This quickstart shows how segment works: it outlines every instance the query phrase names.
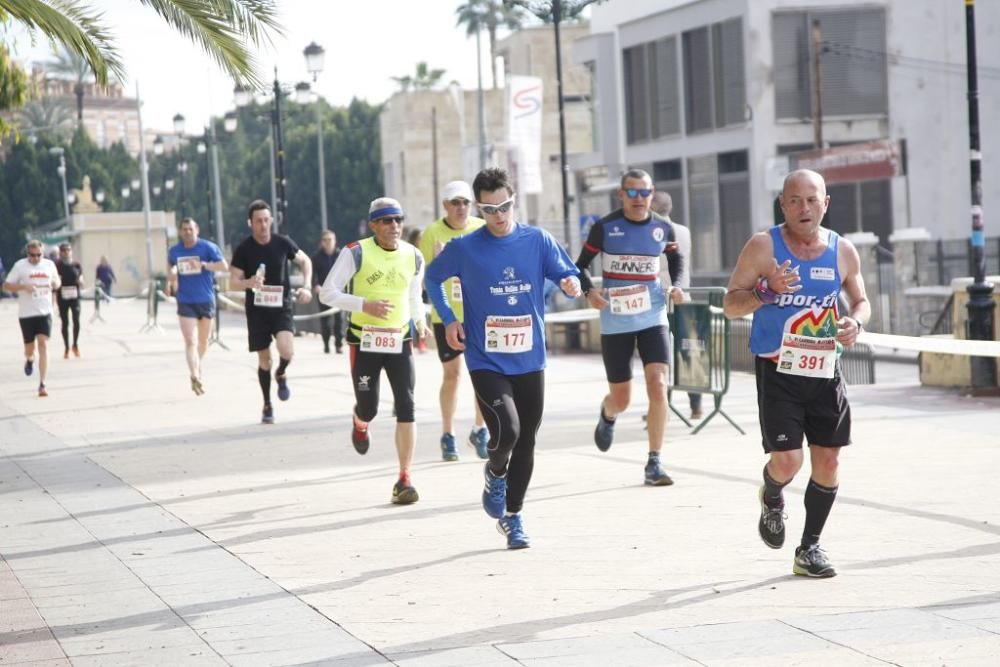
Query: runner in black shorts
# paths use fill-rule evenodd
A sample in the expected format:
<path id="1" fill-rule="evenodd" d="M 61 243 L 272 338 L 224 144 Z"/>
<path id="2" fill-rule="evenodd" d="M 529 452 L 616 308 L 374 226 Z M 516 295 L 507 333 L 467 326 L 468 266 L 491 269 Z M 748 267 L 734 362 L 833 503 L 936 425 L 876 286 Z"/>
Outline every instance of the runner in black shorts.
<path id="1" fill-rule="evenodd" d="M 238 245 L 232 258 L 230 286 L 234 289 L 245 289 L 249 350 L 258 354 L 258 379 L 263 397 L 262 423 L 269 424 L 275 422 L 270 397 L 272 359 L 270 349 L 271 339 L 275 340 L 280 360 L 274 375 L 278 385 L 278 398 L 285 402 L 290 396 L 286 373 L 294 352 L 293 300 L 303 304 L 310 302 L 312 297 L 310 290 L 312 266 L 309 257 L 287 236 L 272 233 L 272 215 L 268 204 L 262 200 L 255 200 L 248 208 L 248 224 L 252 235 Z M 296 262 L 302 272 L 304 289 L 297 290 L 297 295 L 293 297 L 289 278 L 288 261 Z"/>
<path id="2" fill-rule="evenodd" d="M 47 369 L 47 344 L 51 331 L 51 317 L 53 306 L 52 292 L 61 286 L 56 265 L 50 260 L 43 257 L 43 244 L 37 240 L 30 240 L 26 247 L 27 257 L 18 260 L 4 279 L 3 290 L 17 294 L 19 321 L 25 353 L 24 374 L 30 377 L 33 373 L 35 348 L 37 344 L 39 356 L 39 379 L 38 396 L 43 397 L 48 396 L 45 384 Z"/>
<path id="3" fill-rule="evenodd" d="M 754 235 L 741 251 L 724 302 L 725 315 L 731 319 L 754 313 L 749 347 L 755 356 L 759 412 L 764 451 L 769 454 L 759 492 L 760 508 L 758 531 L 766 546 L 777 549 L 783 546 L 785 537 L 783 489 L 803 466 L 803 439 L 810 447 L 811 475 L 804 495 L 805 519 L 801 541 L 794 554 L 793 573 L 813 577 L 833 577 L 836 572 L 818 541 L 837 494 L 839 449 L 851 442 L 851 415 L 838 360 L 841 347 L 853 345 L 870 313 L 857 250 L 852 243 L 821 225 L 830 201 L 823 178 L 816 172 L 798 169 L 786 177 L 780 201 L 785 223 Z M 842 315 L 839 308 L 841 293 L 847 296 L 848 315 Z"/>
<path id="4" fill-rule="evenodd" d="M 466 182 L 458 180 L 446 184 L 441 195 L 445 215 L 431 223 L 421 233 L 419 244 L 420 250 L 428 266 L 440 254 L 449 242 L 474 232 L 485 224 L 484 220 L 470 215 L 473 197 L 472 189 Z M 456 462 L 459 458 L 456 442 L 454 419 L 458 403 L 458 392 L 463 366 L 463 352 L 449 346 L 444 334 L 445 328 L 436 309 L 432 308 L 431 317 L 439 360 L 442 364 L 442 378 L 439 394 L 442 428 L 440 443 L 442 460 Z M 485 460 L 488 456 L 489 432 L 485 425 L 482 413 L 476 400 L 474 418 L 475 424 L 468 437 L 468 442 L 475 448 L 478 457 Z M 446 287 L 448 302 L 459 321 L 463 321 L 463 291 L 461 282 L 454 278 L 448 281 Z"/>
<path id="5" fill-rule="evenodd" d="M 678 303 L 684 298 L 679 282 L 683 264 L 670 222 L 650 210 L 654 189 L 650 175 L 641 169 L 631 169 L 622 176 L 618 193 L 622 206 L 593 225 L 576 263 L 581 272 L 581 283 L 591 306 L 601 310 L 601 344 L 609 390 L 602 401 L 594 437 L 598 449 L 607 452 L 613 441 L 616 418 L 628 407 L 631 399 L 632 358 L 637 348 L 642 362 L 649 407 L 647 423 L 648 455 L 644 471 L 644 485 L 667 486 L 674 482 L 659 462 L 667 423 L 667 389 L 670 361 L 670 334 L 667 322 L 667 300 Z M 593 287 L 587 269 L 599 254 L 601 259 L 603 285 L 600 291 Z M 660 283 L 664 256 L 666 260 L 668 278 Z"/>

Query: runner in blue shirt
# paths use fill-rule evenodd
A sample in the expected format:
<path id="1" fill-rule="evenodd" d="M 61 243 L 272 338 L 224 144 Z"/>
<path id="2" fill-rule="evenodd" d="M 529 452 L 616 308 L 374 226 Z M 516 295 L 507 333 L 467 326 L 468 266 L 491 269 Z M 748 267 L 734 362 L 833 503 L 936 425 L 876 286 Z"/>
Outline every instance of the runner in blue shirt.
<path id="1" fill-rule="evenodd" d="M 498 519 L 498 530 L 506 536 L 509 550 L 530 547 L 530 540 L 524 532 L 520 513 L 533 468 L 535 437 L 543 414 L 545 353 L 543 284 L 546 277 L 557 283 L 570 298 L 581 295 L 578 270 L 564 250 L 546 231 L 515 222 L 513 190 L 503 169 L 491 168 L 479 173 L 473 183 L 473 192 L 486 225 L 473 233 L 451 240 L 427 267 L 425 283 L 429 298 L 441 316 L 448 345 L 455 350 L 464 350 L 474 389 L 490 434 L 482 502 L 487 515 Z M 444 285 L 451 276 L 460 278 L 464 308 L 464 324 L 458 321 L 447 300 Z"/>
<path id="2" fill-rule="evenodd" d="M 185 343 L 185 350 L 192 390 L 197 396 L 204 393 L 202 382 L 201 361 L 207 349 L 209 335 L 215 315 L 214 271 L 227 271 L 228 265 L 218 246 L 210 241 L 199 239 L 199 224 L 189 216 L 181 220 L 178 231 L 180 242 L 169 249 L 168 258 L 170 269 L 169 284 L 176 297 L 178 318 Z M 197 330 L 197 346 L 195 342 L 195 330 Z"/>

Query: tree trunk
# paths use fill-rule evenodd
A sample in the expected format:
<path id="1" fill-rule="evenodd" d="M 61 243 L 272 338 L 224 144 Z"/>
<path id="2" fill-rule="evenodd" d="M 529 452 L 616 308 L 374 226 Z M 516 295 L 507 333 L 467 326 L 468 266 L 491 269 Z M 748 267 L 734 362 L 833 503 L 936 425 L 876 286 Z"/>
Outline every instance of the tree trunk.
<path id="1" fill-rule="evenodd" d="M 497 59 L 496 48 L 496 35 L 497 31 L 495 25 L 491 24 L 488 27 L 490 54 L 490 60 L 492 80 L 492 89 L 496 89 L 498 84 L 497 81 L 497 67 L 496 63 Z"/>
<path id="2" fill-rule="evenodd" d="M 83 108 L 84 88 L 81 83 L 74 84 L 74 93 L 76 97 L 78 116 L 77 114 L 78 124 L 78 129 L 81 129 L 83 125 Z"/>

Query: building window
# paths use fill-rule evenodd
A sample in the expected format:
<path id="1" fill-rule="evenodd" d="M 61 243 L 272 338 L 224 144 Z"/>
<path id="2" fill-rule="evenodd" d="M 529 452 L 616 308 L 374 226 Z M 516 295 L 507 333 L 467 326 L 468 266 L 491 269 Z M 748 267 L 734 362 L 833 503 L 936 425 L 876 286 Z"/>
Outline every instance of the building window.
<path id="1" fill-rule="evenodd" d="M 628 144 L 632 144 L 680 133 L 680 109 L 677 46 L 676 37 L 672 36 L 632 47 L 623 50 L 623 63 L 626 113 L 626 135 Z"/>
<path id="2" fill-rule="evenodd" d="M 691 133 L 725 127 L 743 122 L 746 103 L 742 25 L 740 17 L 688 31 L 683 34 L 684 83 L 686 118 L 686 132 Z"/>
<path id="3" fill-rule="evenodd" d="M 652 176 L 655 187 L 658 191 L 665 191 L 672 197 L 672 209 L 670 217 L 673 221 L 684 224 L 686 211 L 681 159 L 656 162 L 652 164 Z"/>
<path id="4" fill-rule="evenodd" d="M 715 155 L 687 158 L 688 178 L 688 200 L 689 210 L 687 219 L 692 238 L 692 248 L 698 249 L 693 254 L 691 267 L 693 272 L 716 272 L 722 269 L 719 232 L 718 187 L 717 160 Z"/>
<path id="5" fill-rule="evenodd" d="M 591 151 L 596 152 L 601 150 L 600 122 L 600 110 L 598 84 L 598 80 L 595 62 L 591 61 L 586 63 L 589 74 L 590 80 L 589 111 L 591 127 Z"/>
<path id="6" fill-rule="evenodd" d="M 646 53 L 646 44 L 623 50 L 623 61 L 625 94 L 627 143 L 632 144 L 648 140 L 650 136 L 649 121 L 648 77 L 646 69 L 647 62 Z"/>
<path id="7" fill-rule="evenodd" d="M 743 150 L 718 154 L 719 194 L 719 215 L 721 231 L 721 255 L 723 267 L 727 269 L 734 267 L 741 251 L 752 230 L 751 217 L 751 203 L 748 164 L 748 151 Z"/>
<path id="8" fill-rule="evenodd" d="M 812 101 L 813 75 L 812 65 L 815 52 L 811 35 L 812 21 L 818 20 L 821 33 L 820 60 L 821 67 L 823 116 L 886 115 L 888 110 L 885 11 L 881 8 L 867 7 L 841 10 L 777 12 L 772 15 L 773 55 L 776 104 L 776 118 L 781 119 L 811 119 L 813 115 Z"/>

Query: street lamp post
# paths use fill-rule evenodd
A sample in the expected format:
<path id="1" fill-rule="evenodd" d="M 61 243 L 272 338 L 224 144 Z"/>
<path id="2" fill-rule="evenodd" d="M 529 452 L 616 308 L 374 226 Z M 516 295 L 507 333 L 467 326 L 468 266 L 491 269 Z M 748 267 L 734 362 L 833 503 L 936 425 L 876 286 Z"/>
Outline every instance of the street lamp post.
<path id="1" fill-rule="evenodd" d="M 284 154 L 281 121 L 281 98 L 285 93 L 279 80 L 275 66 L 275 77 L 272 88 L 272 108 L 270 114 L 271 125 L 272 129 L 270 146 L 271 150 L 271 189 L 275 231 L 281 231 L 285 222 L 287 203 L 285 192 L 284 165 Z M 250 103 L 252 95 L 250 90 L 239 84 L 234 89 L 234 99 L 236 106 L 243 107 Z"/>
<path id="2" fill-rule="evenodd" d="M 978 79 L 976 50 L 974 0 L 965 0 L 967 55 L 967 87 L 970 146 L 970 174 L 972 227 L 970 244 L 972 249 L 973 281 L 967 288 L 969 299 L 967 304 L 968 318 L 968 338 L 975 340 L 989 340 L 993 339 L 995 305 L 993 299 L 993 284 L 985 280 L 986 259 L 985 254 L 985 230 L 982 206 L 982 190 L 980 138 L 978 104 Z M 997 384 L 996 367 L 994 360 L 987 357 L 971 356 L 970 361 L 971 384 L 974 389 L 996 388 Z"/>
<path id="3" fill-rule="evenodd" d="M 563 86 L 560 27 L 563 20 L 575 18 L 588 6 L 599 0 L 503 0 L 505 4 L 520 6 L 541 19 L 551 21 L 554 28 L 559 128 L 560 144 L 560 163 L 565 243 L 568 249 L 570 245 L 570 228 L 568 181 L 568 167 L 566 151 L 566 137 L 564 113 Z"/>
<path id="4" fill-rule="evenodd" d="M 322 122 L 322 110 L 317 94 L 316 103 L 317 137 L 320 207 L 321 230 L 325 232 L 328 228 L 325 168 Z M 303 51 L 306 60 L 307 70 L 313 75 L 313 83 L 317 82 L 317 75 L 323 71 L 325 50 L 319 45 L 312 41 Z M 306 84 L 306 92 L 308 92 L 308 84 Z M 301 89 L 297 85 L 297 91 Z"/>
<path id="5" fill-rule="evenodd" d="M 66 177 L 65 148 L 57 146 L 49 149 L 50 154 L 59 156 L 59 165 L 57 168 L 57 172 L 61 178 L 63 207 L 64 211 L 64 218 L 67 224 L 70 218 L 69 201 Z"/>

